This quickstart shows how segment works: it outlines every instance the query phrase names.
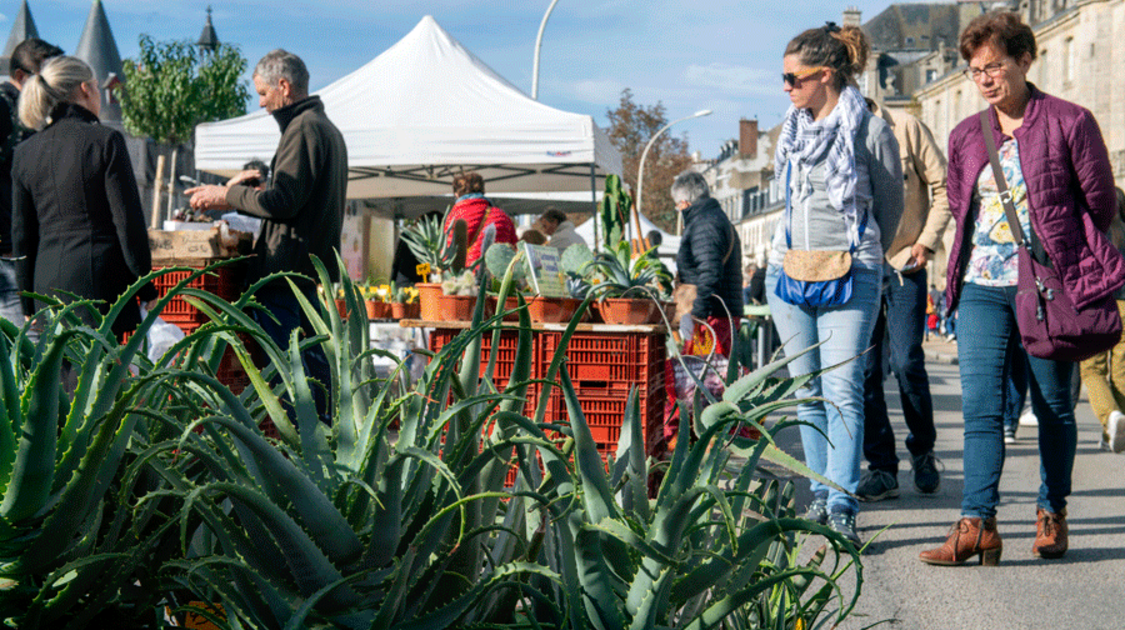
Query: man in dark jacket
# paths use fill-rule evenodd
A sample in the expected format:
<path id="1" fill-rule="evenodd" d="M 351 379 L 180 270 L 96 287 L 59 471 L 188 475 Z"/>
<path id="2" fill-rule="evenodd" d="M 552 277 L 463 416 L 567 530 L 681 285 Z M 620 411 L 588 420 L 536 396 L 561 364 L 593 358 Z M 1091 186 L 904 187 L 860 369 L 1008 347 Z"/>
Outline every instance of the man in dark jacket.
<path id="1" fill-rule="evenodd" d="M 325 114 L 324 106 L 319 97 L 308 95 L 308 72 L 302 59 L 279 48 L 267 54 L 256 64 L 253 80 L 262 107 L 275 117 L 283 133 L 273 160 L 268 186 L 250 187 L 242 183 L 261 176 L 256 170 L 243 171 L 224 186 L 202 186 L 189 190 L 192 208 L 204 210 L 236 209 L 240 212 L 263 219 L 261 232 L 256 242 L 248 276 L 250 284 L 276 272 L 297 272 L 316 278 L 309 254 L 317 256 L 325 265 L 332 281 L 339 279 L 335 251 L 339 248 L 346 195 L 348 164 L 344 137 Z M 296 297 L 283 278 L 272 282 L 257 293 L 257 299 L 269 312 L 255 312 L 256 320 L 281 348 L 287 348 L 292 329 L 302 327 L 308 334 L 311 330 L 301 311 Z M 311 376 L 328 385 L 328 368 L 322 352 L 317 350 L 304 356 Z M 314 281 L 301 281 L 297 286 L 312 303 L 316 302 Z M 270 313 L 280 321 L 280 325 L 271 319 Z"/>
<path id="2" fill-rule="evenodd" d="M 64 54 L 61 49 L 40 39 L 31 38 L 23 41 L 13 50 L 10 61 L 9 81 L 0 84 L 0 318 L 6 319 L 21 327 L 24 321 L 23 312 L 16 281 L 15 265 L 12 256 L 12 240 L 10 232 L 12 217 L 12 158 L 16 146 L 34 133 L 18 122 L 18 101 L 24 82 L 38 72 L 44 60 Z"/>
<path id="3" fill-rule="evenodd" d="M 691 318 L 705 322 L 715 331 L 718 352 L 728 357 L 731 349 L 732 319 L 736 327 L 742 315 L 743 307 L 740 240 L 734 228 L 717 201 L 710 197 L 708 185 L 702 175 L 694 171 L 686 171 L 675 178 L 671 191 L 677 209 L 682 212 L 684 229 L 676 261 L 680 283 L 696 285 L 697 296 L 691 312 Z M 691 354 L 691 347 L 685 350 Z"/>

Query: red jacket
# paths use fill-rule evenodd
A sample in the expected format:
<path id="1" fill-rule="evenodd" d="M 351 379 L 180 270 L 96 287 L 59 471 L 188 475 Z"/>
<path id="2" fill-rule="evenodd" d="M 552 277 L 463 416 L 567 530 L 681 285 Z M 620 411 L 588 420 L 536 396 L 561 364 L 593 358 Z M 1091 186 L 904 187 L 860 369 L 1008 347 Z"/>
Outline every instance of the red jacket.
<path id="1" fill-rule="evenodd" d="M 1089 111 L 1077 105 L 1046 94 L 1030 83 L 1031 95 L 1021 127 L 1013 134 L 1019 145 L 1020 166 L 1026 183 L 1031 224 L 1076 307 L 1081 308 L 1112 294 L 1125 283 L 1125 261 L 1104 233 L 1117 210 L 1113 176 L 1107 150 L 1097 123 Z M 955 308 L 971 247 L 971 235 L 975 218 L 972 199 L 978 177 L 990 162 L 977 113 L 960 123 L 950 135 L 947 192 L 957 234 L 950 252 L 946 300 L 949 310 Z M 995 110 L 989 109 L 996 146 L 1000 146 L 1003 138 Z"/>
<path id="2" fill-rule="evenodd" d="M 461 218 L 467 225 L 467 233 L 472 238 L 466 257 L 466 266 L 471 265 L 481 257 L 481 243 L 486 228 L 490 225 L 496 225 L 496 234 L 494 242 L 515 244 L 518 240 L 512 220 L 502 209 L 495 207 L 483 196 L 467 196 L 456 202 L 447 215 L 445 222 L 447 245 L 452 239 L 453 224 Z M 483 219 L 485 225 L 480 225 Z"/>

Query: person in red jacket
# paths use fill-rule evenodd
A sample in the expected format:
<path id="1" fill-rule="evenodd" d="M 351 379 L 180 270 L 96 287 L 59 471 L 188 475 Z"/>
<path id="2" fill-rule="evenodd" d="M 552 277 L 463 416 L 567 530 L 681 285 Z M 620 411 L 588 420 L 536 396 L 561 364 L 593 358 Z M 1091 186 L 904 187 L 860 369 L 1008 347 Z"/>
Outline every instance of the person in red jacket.
<path id="1" fill-rule="evenodd" d="M 494 242 L 514 245 L 518 240 L 514 224 L 509 216 L 501 209 L 494 206 L 484 195 L 484 180 L 479 173 L 469 171 L 456 176 L 452 183 L 453 192 L 457 199 L 444 220 L 447 242 L 451 241 L 454 223 L 460 219 L 466 222 L 469 245 L 465 264 L 470 267 L 482 256 L 481 245 L 486 227 L 491 225 L 495 226 L 496 232 Z"/>

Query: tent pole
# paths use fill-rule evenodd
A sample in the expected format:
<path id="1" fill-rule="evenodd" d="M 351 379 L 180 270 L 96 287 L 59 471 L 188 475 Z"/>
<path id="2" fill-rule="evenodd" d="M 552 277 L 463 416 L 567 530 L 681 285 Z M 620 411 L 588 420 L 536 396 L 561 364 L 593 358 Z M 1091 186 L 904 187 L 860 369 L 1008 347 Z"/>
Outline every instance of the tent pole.
<path id="1" fill-rule="evenodd" d="M 596 166 L 592 163 L 590 166 L 590 176 L 592 199 L 593 212 L 594 230 L 594 244 L 593 251 L 597 252 L 599 249 L 598 245 L 600 242 L 598 235 L 598 206 L 596 196 Z"/>

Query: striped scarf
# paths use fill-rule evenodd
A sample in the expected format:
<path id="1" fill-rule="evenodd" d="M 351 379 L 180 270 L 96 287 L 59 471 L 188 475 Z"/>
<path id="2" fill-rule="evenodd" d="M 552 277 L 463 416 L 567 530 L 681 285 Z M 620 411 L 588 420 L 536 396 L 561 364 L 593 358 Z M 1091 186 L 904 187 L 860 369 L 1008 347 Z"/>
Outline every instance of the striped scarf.
<path id="1" fill-rule="evenodd" d="M 855 161 L 855 145 L 857 129 L 868 112 L 866 103 L 859 91 L 854 86 L 846 86 L 831 113 L 822 121 L 814 121 L 809 110 L 790 106 L 779 137 L 775 160 L 775 179 L 781 182 L 790 159 L 796 161 L 795 173 L 801 181 L 791 183 L 795 198 L 799 201 L 811 196 L 812 190 L 809 180 L 813 165 L 824 159 L 826 168 L 826 188 L 832 206 L 843 213 L 853 243 L 858 243 L 857 201 L 862 200 L 870 203 L 871 197 L 867 190 L 858 190 L 856 184 L 860 177 L 868 179 L 867 164 Z"/>

